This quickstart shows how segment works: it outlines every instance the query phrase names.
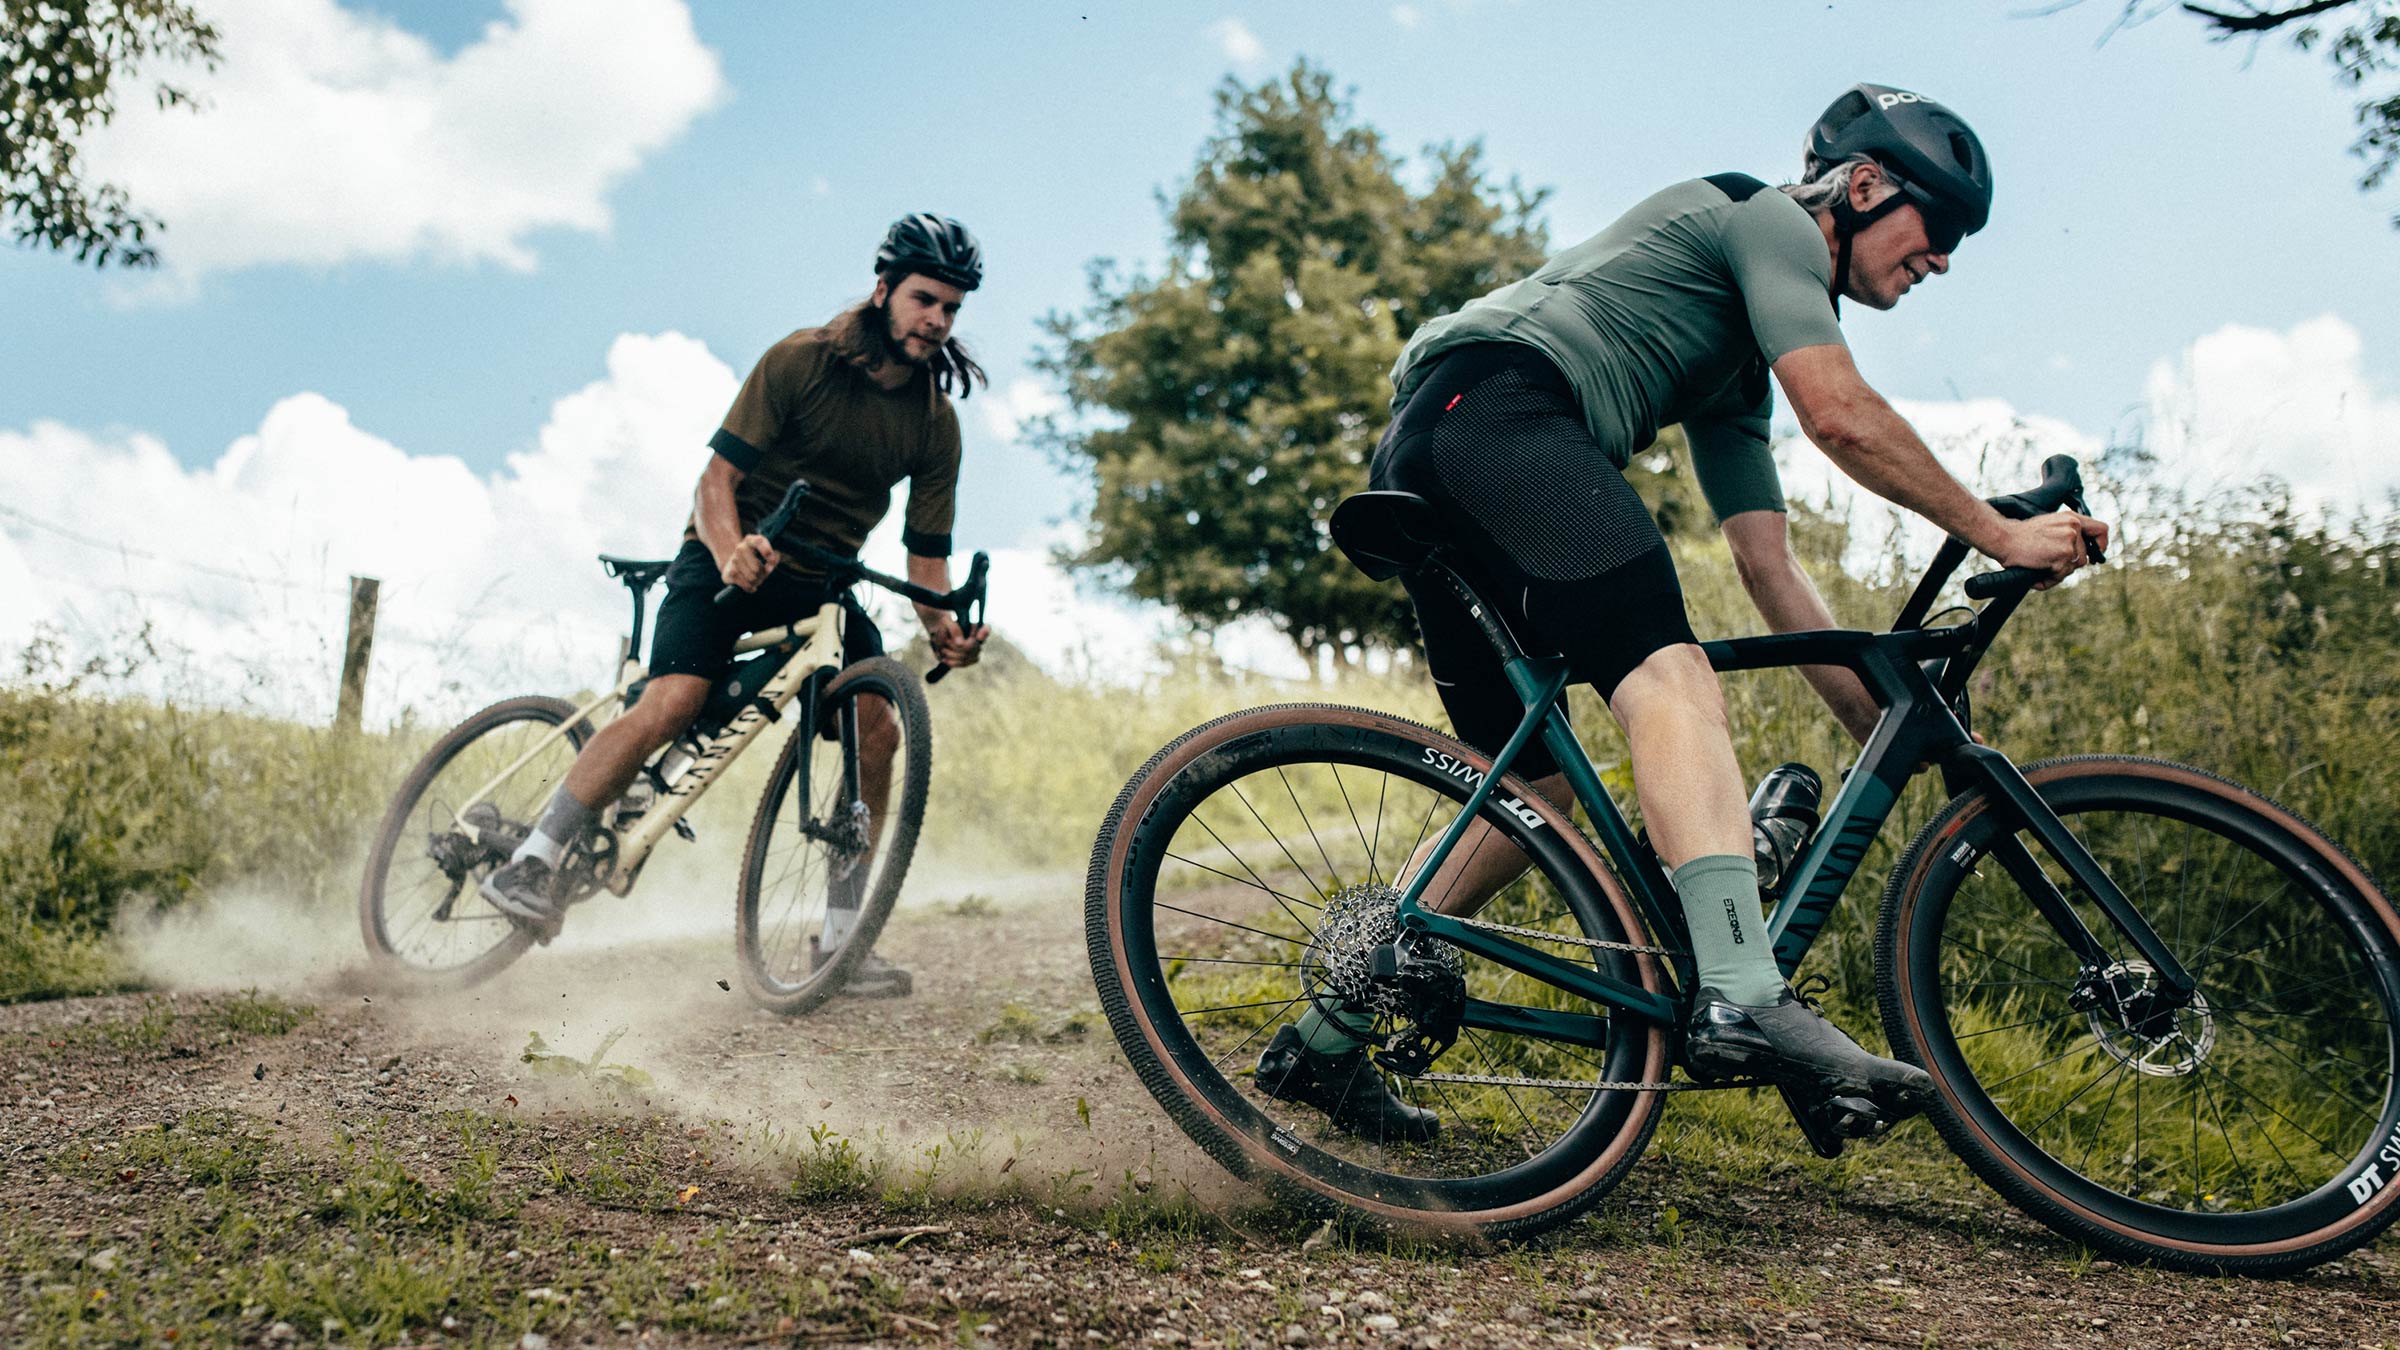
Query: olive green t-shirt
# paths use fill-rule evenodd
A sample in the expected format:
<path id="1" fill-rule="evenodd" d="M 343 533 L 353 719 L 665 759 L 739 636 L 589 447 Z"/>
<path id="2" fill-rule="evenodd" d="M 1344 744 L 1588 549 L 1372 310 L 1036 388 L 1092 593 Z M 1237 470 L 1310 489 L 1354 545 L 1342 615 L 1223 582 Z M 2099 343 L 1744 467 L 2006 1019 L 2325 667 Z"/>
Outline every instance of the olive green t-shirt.
<path id="1" fill-rule="evenodd" d="M 886 390 L 840 355 L 826 329 L 799 329 L 769 349 L 748 376 L 709 447 L 744 472 L 734 498 L 743 529 L 753 529 L 779 502 L 792 480 L 805 480 L 811 487 L 784 536 L 853 556 L 890 508 L 893 487 L 904 478 L 910 483 L 901 541 L 912 555 L 949 556 L 962 443 L 954 407 L 922 370 L 897 390 Z M 687 522 L 685 538 L 696 538 L 696 522 Z M 806 571 L 788 557 L 785 566 Z"/>
<path id="2" fill-rule="evenodd" d="M 1423 379 L 1431 357 L 1468 342 L 1513 341 L 1535 346 L 1559 367 L 1578 396 L 1588 429 L 1621 468 L 1666 426 L 1681 423 L 1690 442 L 1694 472 L 1718 520 L 1749 510 L 1786 508 L 1767 438 L 1772 401 L 1767 367 L 1791 350 L 1843 341 L 1831 295 L 1831 260 L 1819 225 L 1793 198 L 1745 175 L 1723 174 L 1673 185 L 1640 203 L 1598 235 L 1555 256 L 1531 277 L 1485 296 L 1417 330 L 1393 368 L 1397 409 Z"/>

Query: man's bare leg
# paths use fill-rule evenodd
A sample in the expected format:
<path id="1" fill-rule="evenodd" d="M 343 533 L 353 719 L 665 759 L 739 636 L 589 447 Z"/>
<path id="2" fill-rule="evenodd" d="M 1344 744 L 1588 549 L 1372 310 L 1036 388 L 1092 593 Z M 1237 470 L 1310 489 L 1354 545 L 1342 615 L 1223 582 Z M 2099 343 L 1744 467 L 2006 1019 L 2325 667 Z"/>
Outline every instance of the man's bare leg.
<path id="1" fill-rule="evenodd" d="M 670 674 L 652 677 L 637 705 L 599 729 L 584 747 L 562 784 L 575 799 L 595 812 L 618 799 L 630 785 L 649 756 L 688 727 L 706 701 L 711 682 L 699 676 Z"/>
<path id="2" fill-rule="evenodd" d="M 690 724 L 707 697 L 709 681 L 691 674 L 653 677 L 636 706 L 597 731 L 586 744 L 513 856 L 484 880 L 478 890 L 492 905 L 519 921 L 537 926 L 546 942 L 562 919 L 551 883 L 554 872 L 566 850 L 591 826 L 599 811 L 619 798 L 649 756 Z"/>

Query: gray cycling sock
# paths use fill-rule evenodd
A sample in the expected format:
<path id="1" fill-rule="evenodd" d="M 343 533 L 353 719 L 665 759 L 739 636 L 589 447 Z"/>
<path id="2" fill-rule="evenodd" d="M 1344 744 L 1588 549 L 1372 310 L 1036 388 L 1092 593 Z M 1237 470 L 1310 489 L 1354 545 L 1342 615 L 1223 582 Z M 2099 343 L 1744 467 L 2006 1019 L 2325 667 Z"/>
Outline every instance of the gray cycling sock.
<path id="1" fill-rule="evenodd" d="M 578 838 L 596 817 L 597 812 L 577 799 L 562 784 L 554 793 L 534 829 L 512 857 L 511 861 L 536 856 L 553 868 L 557 865 L 569 843 Z"/>
<path id="2" fill-rule="evenodd" d="M 1756 1006 L 1774 1003 L 1785 984 L 1769 943 L 1758 890 L 1756 864 L 1750 856 L 1727 854 L 1694 858 L 1675 870 L 1672 879 L 1685 914 L 1701 986 L 1711 986 L 1737 1004 Z"/>
<path id="3" fill-rule="evenodd" d="M 1296 1024 L 1300 1037 L 1309 1050 L 1318 1054 L 1335 1055 L 1345 1054 L 1365 1043 L 1372 1035 L 1372 1019 L 1365 1014 L 1341 1009 L 1338 1005 L 1313 1003 Z"/>

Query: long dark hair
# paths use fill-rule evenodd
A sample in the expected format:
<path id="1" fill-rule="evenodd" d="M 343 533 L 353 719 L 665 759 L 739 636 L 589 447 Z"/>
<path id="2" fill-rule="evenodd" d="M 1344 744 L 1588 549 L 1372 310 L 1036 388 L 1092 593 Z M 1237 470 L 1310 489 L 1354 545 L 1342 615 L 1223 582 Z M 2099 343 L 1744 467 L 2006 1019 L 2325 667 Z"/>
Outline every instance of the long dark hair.
<path id="1" fill-rule="evenodd" d="M 878 304 L 872 296 L 837 315 L 830 325 L 837 350 L 867 371 L 878 370 L 892 359 L 889 348 L 891 321 L 888 302 Z M 945 395 L 965 399 L 977 385 L 988 385 L 988 376 L 957 337 L 952 336 L 929 358 L 926 367 L 937 388 Z M 894 289 L 908 274 L 897 274 L 886 277 Z"/>

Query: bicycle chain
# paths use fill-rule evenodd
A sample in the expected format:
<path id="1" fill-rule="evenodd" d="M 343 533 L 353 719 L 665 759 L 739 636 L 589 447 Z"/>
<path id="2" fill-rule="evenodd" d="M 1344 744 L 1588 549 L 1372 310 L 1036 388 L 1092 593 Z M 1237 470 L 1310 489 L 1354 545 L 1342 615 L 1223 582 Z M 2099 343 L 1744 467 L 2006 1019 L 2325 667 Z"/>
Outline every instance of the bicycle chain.
<path id="1" fill-rule="evenodd" d="M 1557 943 L 1583 946 L 1588 948 L 1667 956 L 1683 955 L 1668 948 L 1563 935 L 1542 930 L 1468 918 L 1456 920 L 1465 927 Z"/>
<path id="2" fill-rule="evenodd" d="M 1587 1091 L 1635 1091 L 1668 1092 L 1715 1090 L 1768 1085 L 1762 1080 L 1733 1080 L 1717 1083 L 1703 1083 L 1687 1081 L 1650 1082 L 1602 1080 L 1598 1081 L 1526 1078 L 1485 1075 L 1428 1073 L 1403 1077 L 1401 1081 L 1409 1083 L 1433 1083 Z"/>

